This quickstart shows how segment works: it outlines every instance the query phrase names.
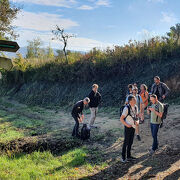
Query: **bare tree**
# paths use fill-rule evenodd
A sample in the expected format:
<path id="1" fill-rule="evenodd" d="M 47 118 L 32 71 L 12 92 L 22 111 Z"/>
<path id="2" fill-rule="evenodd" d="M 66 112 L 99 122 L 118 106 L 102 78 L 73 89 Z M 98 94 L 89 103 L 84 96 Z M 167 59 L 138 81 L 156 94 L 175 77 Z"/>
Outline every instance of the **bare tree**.
<path id="1" fill-rule="evenodd" d="M 55 39 L 60 41 L 63 42 L 64 45 L 63 50 L 66 60 L 67 63 L 68 61 L 66 49 L 69 37 L 70 38 L 75 37 L 75 35 L 73 34 L 69 34 L 64 32 L 64 28 L 60 28 L 57 24 L 56 26 L 56 30 L 52 30 L 52 32 L 55 37 L 55 38 L 52 39 L 55 40 Z"/>

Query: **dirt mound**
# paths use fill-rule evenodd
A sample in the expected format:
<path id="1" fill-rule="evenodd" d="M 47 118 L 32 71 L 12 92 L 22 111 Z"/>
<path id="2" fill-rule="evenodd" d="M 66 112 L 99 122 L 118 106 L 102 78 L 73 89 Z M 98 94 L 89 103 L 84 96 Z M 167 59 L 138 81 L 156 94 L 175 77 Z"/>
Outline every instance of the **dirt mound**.
<path id="1" fill-rule="evenodd" d="M 48 150 L 52 152 L 53 154 L 57 154 L 71 149 L 77 147 L 81 145 L 81 142 L 73 139 L 67 138 L 61 137 L 63 138 L 49 137 L 45 136 L 43 137 L 33 137 L 21 138 L 5 143 L 0 143 L 0 151 L 6 153 L 10 154 L 21 153 L 31 153 L 35 151 L 44 151 Z"/>

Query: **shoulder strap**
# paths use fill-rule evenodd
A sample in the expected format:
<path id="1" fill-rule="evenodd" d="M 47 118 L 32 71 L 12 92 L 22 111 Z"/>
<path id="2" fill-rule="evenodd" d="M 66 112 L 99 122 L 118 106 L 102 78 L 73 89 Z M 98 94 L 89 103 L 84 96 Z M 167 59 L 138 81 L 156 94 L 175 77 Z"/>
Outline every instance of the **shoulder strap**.
<path id="1" fill-rule="evenodd" d="M 128 115 L 126 116 L 130 115 L 130 105 L 127 105 L 128 111 Z"/>
<path id="2" fill-rule="evenodd" d="M 130 111 L 130 105 L 128 104 L 129 105 L 124 106 L 128 108 L 128 113 L 126 117 L 125 116 L 125 120 L 128 116 L 131 116 Z"/>

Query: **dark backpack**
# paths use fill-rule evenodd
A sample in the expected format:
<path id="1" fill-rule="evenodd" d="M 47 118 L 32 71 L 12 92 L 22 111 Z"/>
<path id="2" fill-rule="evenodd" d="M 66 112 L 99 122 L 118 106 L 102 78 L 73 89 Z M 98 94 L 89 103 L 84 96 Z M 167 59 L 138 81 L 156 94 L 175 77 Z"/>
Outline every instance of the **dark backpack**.
<path id="1" fill-rule="evenodd" d="M 82 140 L 86 140 L 90 138 L 90 130 L 87 126 L 87 124 L 83 124 L 83 126 L 81 130 L 81 138 Z"/>
<path id="2" fill-rule="evenodd" d="M 125 117 L 126 119 L 128 115 L 132 115 L 130 113 L 130 105 L 123 105 L 120 109 L 120 116 L 121 118 L 124 108 L 127 107 L 128 109 L 128 113 L 126 117 Z"/>
<path id="3" fill-rule="evenodd" d="M 164 108 L 163 114 L 161 119 L 163 120 L 166 119 L 168 112 L 169 104 L 163 104 Z"/>
<path id="4" fill-rule="evenodd" d="M 128 107 L 128 116 L 130 114 L 130 110 L 128 105 L 123 105 L 122 107 L 121 105 L 120 112 L 120 118 L 122 115 L 123 111 L 125 107 Z"/>
<path id="5" fill-rule="evenodd" d="M 163 104 L 164 108 L 163 113 L 161 120 L 160 128 L 164 127 L 163 126 L 163 120 L 167 118 L 168 111 L 169 105 L 170 104 Z M 158 115 L 157 118 L 158 120 Z"/>

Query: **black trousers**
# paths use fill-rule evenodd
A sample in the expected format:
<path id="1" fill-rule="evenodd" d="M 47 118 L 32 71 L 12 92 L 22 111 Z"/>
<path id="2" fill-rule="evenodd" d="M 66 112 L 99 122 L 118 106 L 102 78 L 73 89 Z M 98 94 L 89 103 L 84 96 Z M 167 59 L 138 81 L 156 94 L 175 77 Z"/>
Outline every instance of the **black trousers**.
<path id="1" fill-rule="evenodd" d="M 73 117 L 75 121 L 75 125 L 73 129 L 72 136 L 79 136 L 79 124 L 78 117 L 73 115 L 71 116 Z"/>
<path id="2" fill-rule="evenodd" d="M 126 150 L 127 152 L 127 157 L 128 159 L 131 155 L 131 145 L 132 147 L 134 137 L 135 129 L 131 127 L 132 128 L 127 128 L 125 125 L 124 134 L 124 141 L 122 151 L 122 158 L 125 159 L 126 159 Z"/>

